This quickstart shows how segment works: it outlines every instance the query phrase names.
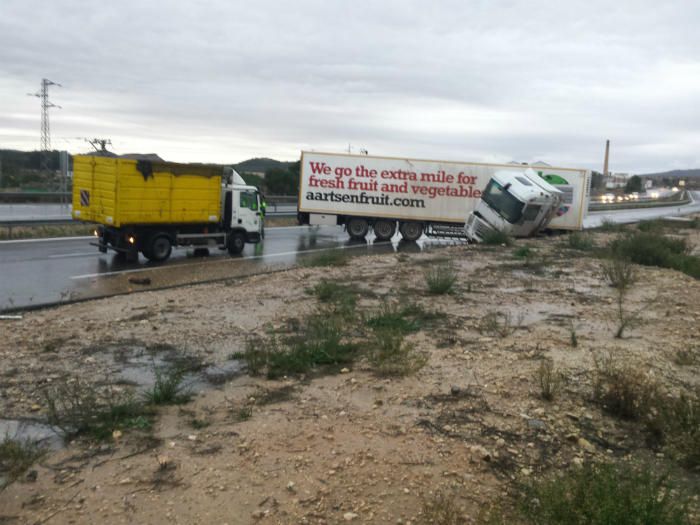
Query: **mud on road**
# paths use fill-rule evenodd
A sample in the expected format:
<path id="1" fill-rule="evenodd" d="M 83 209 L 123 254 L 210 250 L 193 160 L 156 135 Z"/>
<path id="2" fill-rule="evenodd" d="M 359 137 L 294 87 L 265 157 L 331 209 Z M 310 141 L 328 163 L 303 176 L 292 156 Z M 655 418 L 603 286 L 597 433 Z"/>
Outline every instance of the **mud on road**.
<path id="1" fill-rule="evenodd" d="M 673 270 L 637 266 L 638 278 L 624 303 L 640 320 L 616 340 L 616 292 L 601 278 L 600 261 L 588 252 L 570 250 L 562 237 L 519 241 L 515 247 L 452 247 L 421 253 L 353 257 L 347 265 L 293 269 L 272 275 L 116 297 L 26 313 L 21 320 L 1 322 L 0 412 L 4 421 L 45 422 L 48 412 L 46 393 L 57 385 L 80 381 L 138 395 L 153 385 L 153 367 L 169 362 L 188 363 L 192 399 L 184 404 L 157 408 L 151 427 L 122 429 L 100 443 L 79 437 L 48 453 L 29 472 L 0 492 L 0 523 L 342 523 L 421 523 L 423 503 L 439 491 L 454 494 L 465 523 L 478 523 L 489 508 L 510 505 L 518 483 L 601 459 L 651 461 L 663 468 L 674 464 L 663 449 L 650 447 L 640 426 L 608 415 L 592 396 L 596 356 L 611 356 L 653 378 L 668 396 L 695 389 L 700 383 L 700 282 Z M 354 286 L 357 299 L 354 309 L 367 315 L 388 304 L 413 305 L 430 319 L 408 333 L 405 342 L 428 360 L 420 370 L 406 377 L 380 376 L 365 357 L 340 367 L 273 379 L 249 375 L 234 355 L 245 350 L 253 338 L 288 331 L 319 308 L 319 299 L 311 290 L 322 281 Z M 424 272 L 448 263 L 456 270 L 457 280 L 450 294 L 434 295 L 427 288 Z M 549 359 L 562 379 L 553 401 L 542 400 L 538 370 Z M 370 344 L 360 331 L 352 336 L 360 349 Z M 597 233 L 593 240 L 602 245 L 611 234 Z M 525 245 L 531 248 L 526 258 L 513 255 Z M 686 473 L 692 484 L 698 474 Z"/>

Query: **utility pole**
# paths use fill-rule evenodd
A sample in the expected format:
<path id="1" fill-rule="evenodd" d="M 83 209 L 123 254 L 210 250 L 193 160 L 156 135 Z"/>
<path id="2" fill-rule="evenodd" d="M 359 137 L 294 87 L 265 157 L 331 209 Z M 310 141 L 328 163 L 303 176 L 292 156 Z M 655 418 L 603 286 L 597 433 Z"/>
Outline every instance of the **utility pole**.
<path id="1" fill-rule="evenodd" d="M 109 139 L 93 138 L 95 139 L 84 139 L 91 144 L 96 151 L 101 152 L 107 152 L 106 145 L 112 145 L 111 140 Z"/>
<path id="2" fill-rule="evenodd" d="M 49 86 L 55 85 L 61 87 L 61 85 L 45 78 L 41 81 L 41 89 L 38 93 L 28 94 L 30 96 L 34 96 L 41 99 L 41 163 L 40 168 L 42 172 L 47 173 L 49 170 L 49 164 L 51 148 L 49 117 L 49 109 L 55 107 L 60 109 L 62 107 L 49 102 Z"/>

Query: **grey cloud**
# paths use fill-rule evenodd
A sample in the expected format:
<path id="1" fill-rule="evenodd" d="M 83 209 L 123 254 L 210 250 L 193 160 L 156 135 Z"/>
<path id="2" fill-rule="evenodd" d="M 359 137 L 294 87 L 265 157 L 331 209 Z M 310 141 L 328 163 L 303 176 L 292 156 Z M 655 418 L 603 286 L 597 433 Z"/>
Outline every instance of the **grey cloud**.
<path id="1" fill-rule="evenodd" d="M 103 134 L 128 151 L 157 151 L 167 159 L 187 161 L 233 161 L 259 154 L 293 159 L 304 148 L 340 150 L 351 143 L 381 154 L 476 160 L 536 160 L 600 168 L 604 139 L 613 139 L 613 168 L 621 170 L 654 171 L 677 166 L 694 167 L 698 159 L 696 125 L 700 112 L 699 8 L 694 1 L 651 2 L 647 1 L 441 1 L 428 4 L 417 0 L 368 2 L 302 0 L 293 4 L 270 1 L 147 2 L 132 0 L 97 5 L 68 0 L 52 2 L 5 0 L 0 9 L 0 122 L 0 145 L 30 149 L 38 145 L 38 101 L 25 96 L 45 75 L 65 85 L 51 94 L 65 108 L 52 114 L 54 135 L 72 148 L 83 146 L 69 137 Z"/>

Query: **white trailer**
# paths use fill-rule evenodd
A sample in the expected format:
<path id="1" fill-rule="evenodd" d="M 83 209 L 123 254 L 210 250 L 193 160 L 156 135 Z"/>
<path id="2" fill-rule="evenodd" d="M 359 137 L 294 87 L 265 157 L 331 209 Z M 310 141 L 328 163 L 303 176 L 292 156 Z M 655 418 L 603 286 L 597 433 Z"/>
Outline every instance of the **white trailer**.
<path id="1" fill-rule="evenodd" d="M 344 225 L 351 238 L 363 239 L 371 228 L 378 240 L 389 240 L 399 230 L 404 240 L 415 241 L 423 234 L 440 237 L 465 237 L 465 222 L 481 201 L 484 190 L 497 173 L 506 178 L 522 175 L 530 168 L 540 177 L 560 191 L 557 208 L 551 212 L 550 229 L 581 230 L 586 211 L 589 193 L 590 173 L 585 170 L 509 164 L 490 164 L 312 152 L 302 152 L 298 207 L 300 224 Z M 528 203 L 523 202 L 518 215 L 509 217 L 517 222 L 527 220 L 521 213 Z"/>

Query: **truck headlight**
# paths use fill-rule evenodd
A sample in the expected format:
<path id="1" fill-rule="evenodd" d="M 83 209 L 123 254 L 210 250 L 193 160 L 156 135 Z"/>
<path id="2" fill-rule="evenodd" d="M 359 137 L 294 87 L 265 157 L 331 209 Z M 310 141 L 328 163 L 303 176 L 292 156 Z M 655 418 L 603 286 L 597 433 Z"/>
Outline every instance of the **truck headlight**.
<path id="1" fill-rule="evenodd" d="M 135 242 L 135 238 L 133 236 L 129 236 L 128 238 L 128 242 L 131 244 L 134 244 Z"/>

